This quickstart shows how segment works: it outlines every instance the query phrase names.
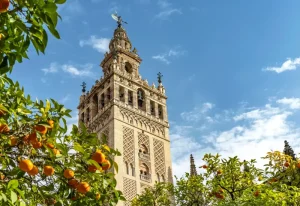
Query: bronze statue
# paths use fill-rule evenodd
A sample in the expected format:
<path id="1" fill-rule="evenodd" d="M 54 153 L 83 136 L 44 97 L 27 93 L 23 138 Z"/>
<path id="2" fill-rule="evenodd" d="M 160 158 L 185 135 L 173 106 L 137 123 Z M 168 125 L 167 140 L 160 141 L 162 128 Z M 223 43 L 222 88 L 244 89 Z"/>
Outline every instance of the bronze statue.
<path id="1" fill-rule="evenodd" d="M 81 87 L 82 85 L 82 92 L 85 93 L 86 91 L 86 83 L 84 81 L 81 86 L 80 84 Z"/>
<path id="2" fill-rule="evenodd" d="M 158 82 L 159 84 L 162 83 L 162 78 L 163 76 L 160 71 L 157 75 L 158 75 Z"/>

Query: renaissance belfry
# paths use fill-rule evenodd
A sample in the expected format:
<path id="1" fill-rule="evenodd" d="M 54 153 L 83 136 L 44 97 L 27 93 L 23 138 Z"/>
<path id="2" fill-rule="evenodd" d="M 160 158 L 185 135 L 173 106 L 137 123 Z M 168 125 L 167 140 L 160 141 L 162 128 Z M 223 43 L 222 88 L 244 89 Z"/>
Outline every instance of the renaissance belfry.
<path id="1" fill-rule="evenodd" d="M 119 172 L 115 175 L 118 183 L 117 189 L 122 191 L 128 202 L 121 202 L 117 205 L 130 205 L 129 201 L 142 192 L 144 188 L 154 185 L 155 181 L 167 181 L 172 182 L 172 169 L 170 149 L 169 126 L 167 112 L 165 89 L 162 83 L 162 76 L 160 72 L 158 75 L 158 85 L 153 84 L 150 86 L 147 81 L 139 75 L 139 70 L 142 60 L 137 53 L 137 49 L 133 48 L 126 31 L 123 27 L 122 23 L 127 23 L 122 20 L 120 16 L 113 15 L 113 18 L 117 21 L 118 25 L 109 44 L 109 52 L 106 53 L 100 65 L 103 72 L 103 77 L 97 81 L 90 91 L 85 92 L 85 84 L 83 84 L 83 90 L 78 108 L 79 112 L 79 121 L 83 122 L 92 132 L 96 132 L 100 138 L 103 132 L 108 138 L 108 145 L 119 150 L 123 156 L 114 157 L 119 167 Z"/>

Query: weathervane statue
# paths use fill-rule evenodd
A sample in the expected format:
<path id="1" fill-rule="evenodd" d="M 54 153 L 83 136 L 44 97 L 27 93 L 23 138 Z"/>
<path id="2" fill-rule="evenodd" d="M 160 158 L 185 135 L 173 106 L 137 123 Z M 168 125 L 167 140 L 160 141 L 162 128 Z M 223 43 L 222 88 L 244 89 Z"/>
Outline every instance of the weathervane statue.
<path id="1" fill-rule="evenodd" d="M 158 75 L 158 83 L 161 84 L 162 82 L 162 78 L 163 76 L 160 71 L 157 75 Z"/>
<path id="2" fill-rule="evenodd" d="M 128 23 L 122 20 L 121 16 L 119 16 L 118 17 L 117 12 L 114 12 L 116 13 L 111 15 L 114 20 L 117 21 L 119 29 L 122 25 L 122 23 L 128 24 Z"/>
<path id="3" fill-rule="evenodd" d="M 85 93 L 86 91 L 86 83 L 84 81 L 81 86 L 80 84 L 81 87 L 82 85 L 82 92 Z"/>

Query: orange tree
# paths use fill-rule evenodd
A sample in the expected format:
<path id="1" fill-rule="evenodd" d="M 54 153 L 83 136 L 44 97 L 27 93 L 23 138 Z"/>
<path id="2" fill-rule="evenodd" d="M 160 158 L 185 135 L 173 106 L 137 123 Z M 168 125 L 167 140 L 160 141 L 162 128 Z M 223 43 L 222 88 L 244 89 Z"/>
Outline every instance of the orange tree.
<path id="1" fill-rule="evenodd" d="M 298 173 L 300 166 L 300 160 L 296 159 L 277 151 L 273 152 L 269 152 L 264 158 L 269 162 L 265 166 L 264 170 L 255 167 L 255 160 L 245 161 L 240 161 L 238 157 L 223 159 L 218 155 L 206 154 L 203 159 L 205 163 L 201 168 L 201 174 L 194 176 L 189 176 L 188 174 L 180 179 L 176 178 L 176 182 L 173 187 L 169 187 L 167 182 L 164 186 L 170 190 L 168 194 L 172 195 L 175 200 L 176 205 L 184 206 L 217 205 L 234 205 L 238 206 L 243 205 L 259 206 L 278 205 L 300 205 L 300 191 L 299 184 L 300 178 Z M 135 200 L 135 205 L 144 205 L 141 200 L 145 201 L 145 192 Z"/>
<path id="2" fill-rule="evenodd" d="M 58 17 L 57 4 L 62 4 L 66 0 L 0 0 L 0 205 L 115 205 L 120 199 L 125 200 L 121 192 L 115 189 L 116 183 L 113 173 L 108 171 L 112 166 L 117 170 L 117 164 L 113 161 L 113 157 L 121 153 L 101 143 L 96 134 L 90 134 L 84 126 L 80 128 L 73 126 L 71 134 L 67 134 L 66 117 L 70 117 L 70 111 L 53 99 L 33 102 L 29 95 L 25 95 L 18 82 L 14 82 L 5 74 L 12 70 L 16 60 L 21 63 L 23 58 L 28 58 L 27 53 L 28 47 L 33 44 L 37 52 L 44 52 L 47 45 L 47 34 L 46 27 L 55 37 L 60 38 L 56 28 Z"/>

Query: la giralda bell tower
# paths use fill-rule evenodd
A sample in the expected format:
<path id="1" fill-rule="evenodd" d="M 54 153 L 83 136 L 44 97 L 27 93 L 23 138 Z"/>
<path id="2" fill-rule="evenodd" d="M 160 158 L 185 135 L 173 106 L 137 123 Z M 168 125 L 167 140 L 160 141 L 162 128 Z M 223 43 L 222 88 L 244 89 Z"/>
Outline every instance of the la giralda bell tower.
<path id="1" fill-rule="evenodd" d="M 118 205 L 130 205 L 130 201 L 146 187 L 154 185 L 155 181 L 161 182 L 167 181 L 172 182 L 172 168 L 170 148 L 169 127 L 167 111 L 165 88 L 162 84 L 160 72 L 158 75 L 158 86 L 148 84 L 147 80 L 143 79 L 139 73 L 139 70 L 142 60 L 139 56 L 136 49 L 132 49 L 132 44 L 125 30 L 122 25 L 121 17 L 118 17 L 118 26 L 115 30 L 109 45 L 109 52 L 106 53 L 100 65 L 103 72 L 103 77 L 96 81 L 89 92 L 84 92 L 80 97 L 80 102 L 78 107 L 79 113 L 79 120 L 87 126 L 91 132 L 97 133 L 101 137 L 103 132 L 108 138 L 108 145 L 113 148 L 117 149 L 121 152 L 122 156 L 114 157 L 119 167 L 119 171 L 116 175 L 117 185 L 117 189 L 121 190 L 128 201 L 119 203 Z M 110 172 L 115 172 L 112 168 Z"/>

